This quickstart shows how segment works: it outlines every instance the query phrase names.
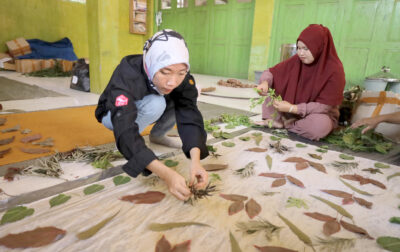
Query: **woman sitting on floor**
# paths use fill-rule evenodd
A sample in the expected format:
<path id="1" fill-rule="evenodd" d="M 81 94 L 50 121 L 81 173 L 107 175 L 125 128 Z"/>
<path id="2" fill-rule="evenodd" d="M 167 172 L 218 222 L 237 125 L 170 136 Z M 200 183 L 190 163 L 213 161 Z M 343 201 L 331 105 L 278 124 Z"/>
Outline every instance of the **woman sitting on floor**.
<path id="1" fill-rule="evenodd" d="M 297 54 L 271 68 L 264 71 L 260 79 L 260 85 L 257 87 L 260 91 L 260 95 L 267 95 L 268 89 L 273 88 L 276 94 L 282 97 L 282 101 L 274 101 L 272 106 L 265 106 L 271 100 L 268 97 L 262 107 L 262 115 L 263 121 L 256 123 L 262 125 L 267 125 L 271 123 L 274 128 L 285 128 L 306 138 L 313 140 L 318 140 L 328 135 L 333 129 L 337 127 L 339 115 L 339 106 L 342 102 L 345 83 L 345 76 L 342 64 L 337 55 L 333 40 L 331 35 L 329 29 L 321 25 L 312 24 L 302 31 L 297 40 Z M 273 118 L 274 110 L 278 111 L 277 115 Z"/>

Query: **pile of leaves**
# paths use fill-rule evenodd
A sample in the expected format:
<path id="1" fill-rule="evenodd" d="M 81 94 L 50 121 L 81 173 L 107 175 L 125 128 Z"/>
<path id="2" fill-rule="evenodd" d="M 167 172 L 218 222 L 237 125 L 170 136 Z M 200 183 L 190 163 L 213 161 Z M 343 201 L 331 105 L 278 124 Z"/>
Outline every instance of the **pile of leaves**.
<path id="1" fill-rule="evenodd" d="M 211 120 L 204 120 L 204 125 L 206 132 L 210 133 L 214 131 L 218 130 L 221 128 L 216 124 L 224 123 L 228 124 L 224 127 L 227 129 L 232 129 L 236 127 L 241 125 L 249 127 L 253 124 L 252 123 L 248 116 L 244 115 L 227 114 L 223 113 L 219 117 L 210 119 Z"/>
<path id="2" fill-rule="evenodd" d="M 333 132 L 322 140 L 329 143 L 334 144 L 341 147 L 350 149 L 354 151 L 373 152 L 378 152 L 384 154 L 388 153 L 392 148 L 394 144 L 386 139 L 380 134 L 371 130 L 363 134 L 361 132 L 366 127 L 361 127 L 354 129 L 348 127 L 343 129 Z"/>
<path id="3" fill-rule="evenodd" d="M 56 67 L 41 70 L 29 73 L 24 74 L 28 76 L 39 77 L 68 77 L 72 76 L 72 71 L 68 72 L 64 72 L 61 65 L 57 60 L 55 66 Z"/>

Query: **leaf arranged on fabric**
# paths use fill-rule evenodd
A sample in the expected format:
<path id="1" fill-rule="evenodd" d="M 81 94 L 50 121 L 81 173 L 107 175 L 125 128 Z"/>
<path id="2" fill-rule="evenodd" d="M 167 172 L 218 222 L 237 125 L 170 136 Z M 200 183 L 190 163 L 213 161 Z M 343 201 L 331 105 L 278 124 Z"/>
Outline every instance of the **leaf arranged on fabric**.
<path id="1" fill-rule="evenodd" d="M 190 248 L 191 240 L 187 240 L 187 241 L 177 244 L 172 248 L 171 252 L 189 252 L 190 250 Z"/>
<path id="2" fill-rule="evenodd" d="M 254 138 L 256 144 L 258 147 L 260 143 L 263 138 L 261 134 L 259 135 L 255 135 Z"/>
<path id="3" fill-rule="evenodd" d="M 203 166 L 206 171 L 213 171 L 222 170 L 228 168 L 228 164 L 207 164 L 203 165 Z"/>
<path id="4" fill-rule="evenodd" d="M 386 189 L 386 186 L 382 183 L 376 180 L 372 179 L 367 179 L 367 182 L 381 188 L 382 189 Z"/>
<path id="5" fill-rule="evenodd" d="M 260 193 L 264 196 L 272 196 L 276 194 L 279 194 L 281 192 L 271 192 L 265 191 Z"/>
<path id="6" fill-rule="evenodd" d="M 360 227 L 344 221 L 342 220 L 341 219 L 340 223 L 342 226 L 342 227 L 351 232 L 359 234 L 364 236 L 369 239 L 374 239 L 374 238 L 370 236 L 366 230 Z"/>
<path id="7" fill-rule="evenodd" d="M 26 129 L 20 130 L 21 134 L 28 134 L 32 132 L 32 130 L 27 128 Z"/>
<path id="8" fill-rule="evenodd" d="M 281 218 L 281 219 L 301 241 L 305 244 L 313 248 L 312 243 L 312 242 L 309 236 L 307 235 L 302 231 L 299 228 L 286 218 L 278 213 L 279 218 Z"/>
<path id="9" fill-rule="evenodd" d="M 324 223 L 323 228 L 323 233 L 327 236 L 329 236 L 340 231 L 340 225 L 338 221 L 336 220 L 332 221 L 328 221 Z"/>
<path id="10" fill-rule="evenodd" d="M 225 139 L 230 139 L 234 137 L 229 133 L 225 132 L 224 132 L 222 132 L 221 135 L 222 138 Z"/>
<path id="11" fill-rule="evenodd" d="M 260 205 L 253 199 L 250 199 L 250 200 L 246 202 L 245 209 L 246 207 L 246 212 L 248 215 L 250 219 L 252 219 L 260 213 L 262 209 Z"/>
<path id="12" fill-rule="evenodd" d="M 309 166 L 307 162 L 303 162 L 301 163 L 296 163 L 296 170 L 302 170 L 308 168 Z"/>
<path id="13" fill-rule="evenodd" d="M 282 139 L 276 136 L 272 136 L 274 135 L 270 136 L 270 139 L 273 141 L 278 141 Z"/>
<path id="14" fill-rule="evenodd" d="M 222 145 L 226 147 L 234 147 L 235 145 L 235 143 L 231 142 L 222 142 Z"/>
<path id="15" fill-rule="evenodd" d="M 386 189 L 386 186 L 382 183 L 376 180 L 368 178 L 365 178 L 359 175 L 355 174 L 351 175 L 340 175 L 341 178 L 351 180 L 358 181 L 361 185 L 368 184 L 372 184 L 383 189 Z"/>
<path id="16" fill-rule="evenodd" d="M 395 176 L 400 176 L 400 172 L 396 172 L 398 173 L 395 173 L 387 177 L 388 182 L 391 178 L 397 177 Z"/>
<path id="17" fill-rule="evenodd" d="M 346 160 L 354 160 L 354 157 L 352 156 L 341 153 L 339 156 L 341 159 Z"/>
<path id="18" fill-rule="evenodd" d="M 295 250 L 293 250 L 281 247 L 271 246 L 267 246 L 261 247 L 254 245 L 255 249 L 256 248 L 261 252 L 298 252 Z"/>
<path id="19" fill-rule="evenodd" d="M 362 169 L 362 171 L 366 171 L 372 174 L 374 174 L 378 173 L 383 174 L 379 168 L 368 168 L 366 169 Z"/>
<path id="20" fill-rule="evenodd" d="M 273 178 L 285 178 L 286 175 L 285 174 L 275 173 L 260 173 L 259 176 L 261 176 Z"/>
<path id="21" fill-rule="evenodd" d="M 310 161 L 307 162 L 315 169 L 321 172 L 326 173 L 327 173 L 326 170 L 325 166 L 319 163 L 314 162 Z"/>
<path id="22" fill-rule="evenodd" d="M 228 210 L 228 214 L 231 215 L 233 215 L 239 212 L 244 209 L 245 206 L 243 201 L 235 201 L 229 206 Z"/>
<path id="23" fill-rule="evenodd" d="M 0 119 L 0 126 L 2 126 L 6 123 L 7 119 L 8 118 L 2 117 Z"/>
<path id="24" fill-rule="evenodd" d="M 318 220 L 325 222 L 334 221 L 337 219 L 328 215 L 323 214 L 316 212 L 310 213 L 312 212 L 305 212 L 304 214 L 308 216 L 317 220 Z"/>
<path id="25" fill-rule="evenodd" d="M 6 223 L 9 223 L 17 221 L 23 219 L 28 216 L 32 215 L 34 213 L 34 209 L 32 208 L 28 208 L 24 206 L 18 206 L 8 210 L 2 217 L 0 224 L 2 225 Z"/>
<path id="26" fill-rule="evenodd" d="M 13 167 L 9 167 L 8 169 L 7 167 L 7 171 L 5 175 L 4 174 L 4 179 L 8 181 L 13 181 L 15 176 L 15 175 L 20 174 L 21 174 L 22 169 L 21 168 Z"/>
<path id="27" fill-rule="evenodd" d="M 250 139 L 250 137 L 239 137 L 240 140 L 245 141 L 249 141 Z"/>
<path id="28" fill-rule="evenodd" d="M 109 217 L 101 221 L 95 225 L 89 228 L 84 231 L 80 232 L 76 235 L 78 239 L 83 240 L 85 240 L 93 236 L 109 222 L 119 213 L 119 209 L 116 213 Z"/>
<path id="29" fill-rule="evenodd" d="M 272 164 L 273 160 L 271 156 L 270 155 L 266 155 L 266 157 L 265 157 L 269 170 L 273 169 L 272 168 Z"/>
<path id="30" fill-rule="evenodd" d="M 376 242 L 383 248 L 390 251 L 395 252 L 396 252 L 400 251 L 400 238 L 394 237 L 385 236 L 377 238 Z"/>
<path id="31" fill-rule="evenodd" d="M 172 248 L 172 246 L 168 240 L 166 239 L 164 235 L 163 235 L 161 239 L 158 241 L 156 245 L 155 252 L 170 252 Z"/>
<path id="32" fill-rule="evenodd" d="M 1 130 L 2 133 L 12 132 L 17 131 L 20 129 L 20 125 L 16 125 L 16 126 L 9 128 Z"/>
<path id="33" fill-rule="evenodd" d="M 354 196 L 351 194 L 343 191 L 337 190 L 321 190 L 321 191 L 337 197 L 344 198 L 351 198 Z"/>
<path id="34" fill-rule="evenodd" d="M 50 147 L 54 146 L 54 139 L 50 137 L 46 138 L 46 139 L 42 141 L 38 141 L 32 142 L 32 144 L 37 145 L 39 145 L 43 147 Z"/>
<path id="35" fill-rule="evenodd" d="M 320 145 L 322 146 L 318 146 L 322 149 L 328 150 L 329 148 L 329 146 L 327 145 Z"/>
<path id="36" fill-rule="evenodd" d="M 242 252 L 242 251 L 236 239 L 231 232 L 229 232 L 231 247 L 231 252 Z"/>
<path id="37" fill-rule="evenodd" d="M 371 209 L 373 204 L 374 203 L 365 200 L 361 198 L 355 197 L 353 197 L 353 200 L 356 201 L 359 205 L 364 206 L 369 209 Z"/>
<path id="38" fill-rule="evenodd" d="M 255 148 L 250 148 L 246 149 L 246 151 L 257 152 L 265 152 L 268 150 L 264 148 L 254 147 Z"/>
<path id="39" fill-rule="evenodd" d="M 165 195 L 164 193 L 156 191 L 149 191 L 145 193 L 140 193 L 132 195 L 127 195 L 122 197 L 121 200 L 124 201 L 129 201 L 136 204 L 151 204 L 159 202 L 163 199 L 164 199 Z"/>
<path id="40" fill-rule="evenodd" d="M 227 200 L 234 201 L 244 201 L 248 199 L 248 197 L 246 196 L 244 196 L 236 194 L 220 194 L 220 198 L 221 197 Z"/>
<path id="41" fill-rule="evenodd" d="M 86 187 L 83 192 L 84 192 L 85 195 L 89 195 L 104 189 L 106 187 L 103 185 L 97 184 L 93 184 L 93 185 Z"/>
<path id="42" fill-rule="evenodd" d="M 180 162 L 176 161 L 173 160 L 168 159 L 164 161 L 164 164 L 168 167 L 174 167 L 178 165 L 179 163 Z"/>
<path id="43" fill-rule="evenodd" d="M 55 206 L 60 205 L 68 201 L 71 197 L 71 196 L 63 194 L 59 194 L 58 196 L 51 198 L 49 202 L 50 206 L 50 207 L 54 207 Z"/>
<path id="44" fill-rule="evenodd" d="M 317 152 L 326 153 L 329 151 L 327 149 L 323 149 L 319 148 L 321 149 L 316 149 Z"/>
<path id="45" fill-rule="evenodd" d="M 285 206 L 286 208 L 293 207 L 301 208 L 304 207 L 305 209 L 309 209 L 309 208 L 305 201 L 301 199 L 292 197 L 289 197 L 287 201 L 287 204 Z"/>
<path id="46" fill-rule="evenodd" d="M 308 153 L 309 156 L 315 159 L 322 160 L 322 156 L 320 155 L 319 155 L 312 153 Z"/>
<path id="47" fill-rule="evenodd" d="M 33 230 L 27 231 L 21 233 L 15 234 L 10 234 L 1 238 L 0 239 L 0 244 L 8 248 L 14 249 L 15 248 L 35 248 L 45 246 L 61 239 L 66 235 L 66 231 L 55 227 L 50 226 L 48 227 L 40 227 Z"/>
<path id="48" fill-rule="evenodd" d="M 301 157 L 290 157 L 282 161 L 285 162 L 289 162 L 300 163 L 307 162 L 309 161 Z"/>
<path id="49" fill-rule="evenodd" d="M 400 224 L 400 217 L 392 217 L 389 219 L 390 223 Z"/>
<path id="50" fill-rule="evenodd" d="M 2 139 L 0 141 L 0 145 L 5 145 L 10 143 L 14 141 L 15 140 L 15 136 L 11 136 L 13 137 Z"/>
<path id="51" fill-rule="evenodd" d="M 125 184 L 131 181 L 131 178 L 127 176 L 124 176 L 120 175 L 115 177 L 114 176 L 113 181 L 116 186 L 120 185 Z"/>
<path id="52" fill-rule="evenodd" d="M 334 209 L 339 213 L 342 215 L 351 219 L 353 219 L 353 216 L 342 207 L 325 199 L 314 195 L 309 195 L 312 197 L 319 200 Z"/>
<path id="53" fill-rule="evenodd" d="M 170 222 L 168 223 L 151 223 L 148 227 L 149 230 L 157 232 L 164 231 L 176 228 L 178 228 L 190 226 L 195 226 L 210 227 L 210 225 L 198 222 Z"/>
<path id="54" fill-rule="evenodd" d="M 20 138 L 20 142 L 25 143 L 27 143 L 38 140 L 42 138 L 42 135 L 40 134 L 34 134 L 29 136 L 28 136 L 21 139 Z"/>
<path id="55" fill-rule="evenodd" d="M 345 185 L 354 191 L 363 195 L 369 196 L 373 196 L 373 195 L 365 191 L 363 191 L 353 186 L 340 178 L 338 179 Z"/>
<path id="56" fill-rule="evenodd" d="M 292 183 L 302 188 L 305 188 L 304 184 L 299 180 L 289 175 L 287 175 L 286 178 Z"/>
<path id="57" fill-rule="evenodd" d="M 307 147 L 307 145 L 299 143 L 297 143 L 296 146 L 298 148 L 303 148 Z"/>
<path id="58" fill-rule="evenodd" d="M 284 179 L 278 179 L 274 180 L 272 184 L 271 183 L 271 187 L 278 187 L 282 186 L 286 184 L 286 179 L 282 178 Z"/>
<path id="59" fill-rule="evenodd" d="M 378 162 L 377 162 L 373 165 L 377 168 L 381 168 L 385 169 L 390 168 L 390 165 L 385 164 Z"/>
<path id="60" fill-rule="evenodd" d="M 11 148 L 6 148 L 8 149 L 0 150 L 0 158 L 1 158 L 5 155 L 9 153 L 11 150 Z"/>
<path id="61" fill-rule="evenodd" d="M 20 150 L 25 153 L 32 154 L 38 154 L 47 153 L 51 151 L 50 149 L 38 148 L 28 148 L 20 147 Z"/>

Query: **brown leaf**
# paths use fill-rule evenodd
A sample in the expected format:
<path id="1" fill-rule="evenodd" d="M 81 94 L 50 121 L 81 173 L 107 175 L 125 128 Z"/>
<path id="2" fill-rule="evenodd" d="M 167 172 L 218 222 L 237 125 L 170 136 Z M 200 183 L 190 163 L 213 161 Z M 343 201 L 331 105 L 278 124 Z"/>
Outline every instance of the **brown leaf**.
<path id="1" fill-rule="evenodd" d="M 190 250 L 190 246 L 191 240 L 188 240 L 186 241 L 176 245 L 172 248 L 171 252 L 189 252 Z"/>
<path id="2" fill-rule="evenodd" d="M 2 117 L 0 119 L 0 126 L 4 125 L 6 123 L 7 119 L 8 118 Z"/>
<path id="3" fill-rule="evenodd" d="M 246 151 L 257 152 L 265 152 L 268 150 L 264 148 L 255 147 L 253 148 L 246 149 Z"/>
<path id="4" fill-rule="evenodd" d="M 365 200 L 361 198 L 355 197 L 352 198 L 359 204 L 359 205 L 364 206 L 369 209 L 371 209 L 373 204 L 374 203 Z"/>
<path id="5" fill-rule="evenodd" d="M 342 200 L 342 204 L 344 205 L 353 204 L 354 203 L 354 199 L 350 197 L 351 198 L 345 198 Z"/>
<path id="6" fill-rule="evenodd" d="M 235 201 L 229 206 L 228 213 L 229 215 L 233 215 L 244 209 L 244 202 L 242 201 Z"/>
<path id="7" fill-rule="evenodd" d="M 35 134 L 33 135 L 32 135 L 25 137 L 21 139 L 20 138 L 20 142 L 25 143 L 27 143 L 38 140 L 42 138 L 41 134 Z"/>
<path id="8" fill-rule="evenodd" d="M 302 170 L 308 168 L 309 166 L 307 162 L 300 162 L 302 163 L 297 163 L 296 166 L 296 170 Z"/>
<path id="9" fill-rule="evenodd" d="M 321 191 L 337 197 L 344 198 L 352 198 L 352 194 L 342 191 L 336 190 L 321 190 Z"/>
<path id="10" fill-rule="evenodd" d="M 125 201 L 129 201 L 136 204 L 151 204 L 159 202 L 165 197 L 165 194 L 161 192 L 155 191 L 149 191 L 145 193 L 140 193 L 132 195 L 127 195 L 122 197 L 121 200 Z"/>
<path id="11" fill-rule="evenodd" d="M 157 242 L 155 250 L 157 252 L 170 252 L 171 250 L 171 246 L 170 242 L 166 239 L 164 235 L 163 235 L 161 239 Z"/>
<path id="12" fill-rule="evenodd" d="M 262 209 L 261 207 L 255 200 L 251 199 L 248 201 L 247 202 L 245 206 L 246 210 L 246 211 L 250 219 L 252 219 L 260 213 Z"/>
<path id="13" fill-rule="evenodd" d="M 0 158 L 1 158 L 6 154 L 8 154 L 11 150 L 11 148 L 6 148 L 8 149 L 0 150 Z"/>
<path id="14" fill-rule="evenodd" d="M 267 246 L 261 247 L 254 245 L 256 249 L 257 248 L 260 252 L 298 252 L 295 250 L 293 250 L 281 247 L 271 246 Z"/>
<path id="15" fill-rule="evenodd" d="M 285 174 L 275 173 L 262 173 L 258 175 L 261 176 L 273 178 L 285 178 Z"/>
<path id="16" fill-rule="evenodd" d="M 345 175 L 340 175 L 341 178 L 349 180 L 358 181 L 362 180 L 364 178 L 361 176 L 356 174 L 350 175 L 351 174 L 347 174 Z"/>
<path id="17" fill-rule="evenodd" d="M 300 163 L 309 162 L 305 159 L 300 157 L 290 157 L 286 159 L 282 162 L 289 162 Z"/>
<path id="18" fill-rule="evenodd" d="M 286 176 L 289 181 L 294 184 L 302 188 L 305 188 L 304 184 L 299 180 L 289 175 Z"/>
<path id="19" fill-rule="evenodd" d="M 340 225 L 338 221 L 334 220 L 335 221 L 327 221 L 323 226 L 323 233 L 327 236 L 329 236 L 340 231 Z"/>
<path id="20" fill-rule="evenodd" d="M 0 141 L 0 145 L 5 145 L 10 143 L 14 141 L 15 137 L 16 136 L 11 136 L 13 137 L 2 139 Z"/>
<path id="21" fill-rule="evenodd" d="M 382 183 L 376 180 L 372 179 L 367 179 L 368 183 L 370 183 L 383 189 L 386 189 L 386 186 Z"/>
<path id="22" fill-rule="evenodd" d="M 312 218 L 322 221 L 327 222 L 331 221 L 335 221 L 336 219 L 336 218 L 316 212 L 310 213 L 312 212 L 305 212 L 304 214 Z"/>
<path id="23" fill-rule="evenodd" d="M 6 174 L 4 175 L 4 179 L 9 180 L 7 181 L 12 181 L 14 180 L 14 176 L 17 174 L 21 174 L 21 170 L 22 170 L 21 168 L 11 167 L 10 166 L 7 170 Z"/>
<path id="24" fill-rule="evenodd" d="M 282 178 L 283 179 L 278 179 L 274 180 L 272 184 L 271 183 L 271 187 L 278 187 L 282 186 L 286 184 L 286 179 Z"/>
<path id="25" fill-rule="evenodd" d="M 228 164 L 207 164 L 203 165 L 203 166 L 206 171 L 213 171 L 222 170 L 228 168 Z"/>
<path id="26" fill-rule="evenodd" d="M 315 169 L 321 172 L 326 173 L 327 173 L 326 170 L 326 168 L 322 164 L 310 161 L 308 161 L 311 166 Z"/>
<path id="27" fill-rule="evenodd" d="M 383 189 L 386 189 L 386 186 L 382 183 L 376 180 L 368 178 L 365 178 L 359 175 L 355 174 L 351 175 L 340 175 L 342 178 L 350 180 L 357 181 L 361 184 L 360 185 L 368 184 L 370 183 Z"/>
<path id="28" fill-rule="evenodd" d="M 343 227 L 344 228 L 349 231 L 355 233 L 366 236 L 369 239 L 375 239 L 369 235 L 367 231 L 362 228 L 357 226 L 350 223 L 344 222 L 346 221 L 341 220 L 340 223 Z"/>
<path id="29" fill-rule="evenodd" d="M 9 248 L 26 248 L 39 247 L 47 245 L 61 239 L 65 236 L 66 232 L 65 230 L 59 229 L 55 227 L 49 226 L 51 227 L 43 227 L 37 228 L 33 230 L 20 233 L 16 234 L 10 234 L 1 238 L 0 239 L 0 244 Z"/>
<path id="30" fill-rule="evenodd" d="M 248 199 L 248 198 L 249 197 L 240 195 L 234 194 L 220 194 L 220 198 L 221 197 L 227 200 L 236 201 L 244 201 Z"/>
<path id="31" fill-rule="evenodd" d="M 38 148 L 28 148 L 20 147 L 20 150 L 25 153 L 33 154 L 37 154 L 46 153 L 50 152 L 50 149 Z"/>
<path id="32" fill-rule="evenodd" d="M 4 133 L 18 131 L 20 129 L 20 125 L 16 125 L 16 126 L 10 128 L 2 129 L 1 132 Z"/>

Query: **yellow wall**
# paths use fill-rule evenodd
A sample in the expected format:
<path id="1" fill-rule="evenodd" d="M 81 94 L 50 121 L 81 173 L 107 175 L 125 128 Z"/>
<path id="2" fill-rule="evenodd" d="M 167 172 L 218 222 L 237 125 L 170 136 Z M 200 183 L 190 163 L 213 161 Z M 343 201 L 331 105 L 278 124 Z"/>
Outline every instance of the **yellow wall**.
<path id="1" fill-rule="evenodd" d="M 261 71 L 267 68 L 268 55 L 270 44 L 272 25 L 273 14 L 274 2 L 273 0 L 255 0 L 255 7 L 253 28 L 251 50 L 250 56 L 249 71 L 248 77 L 250 80 L 254 80 L 254 71 L 257 70 Z"/>

